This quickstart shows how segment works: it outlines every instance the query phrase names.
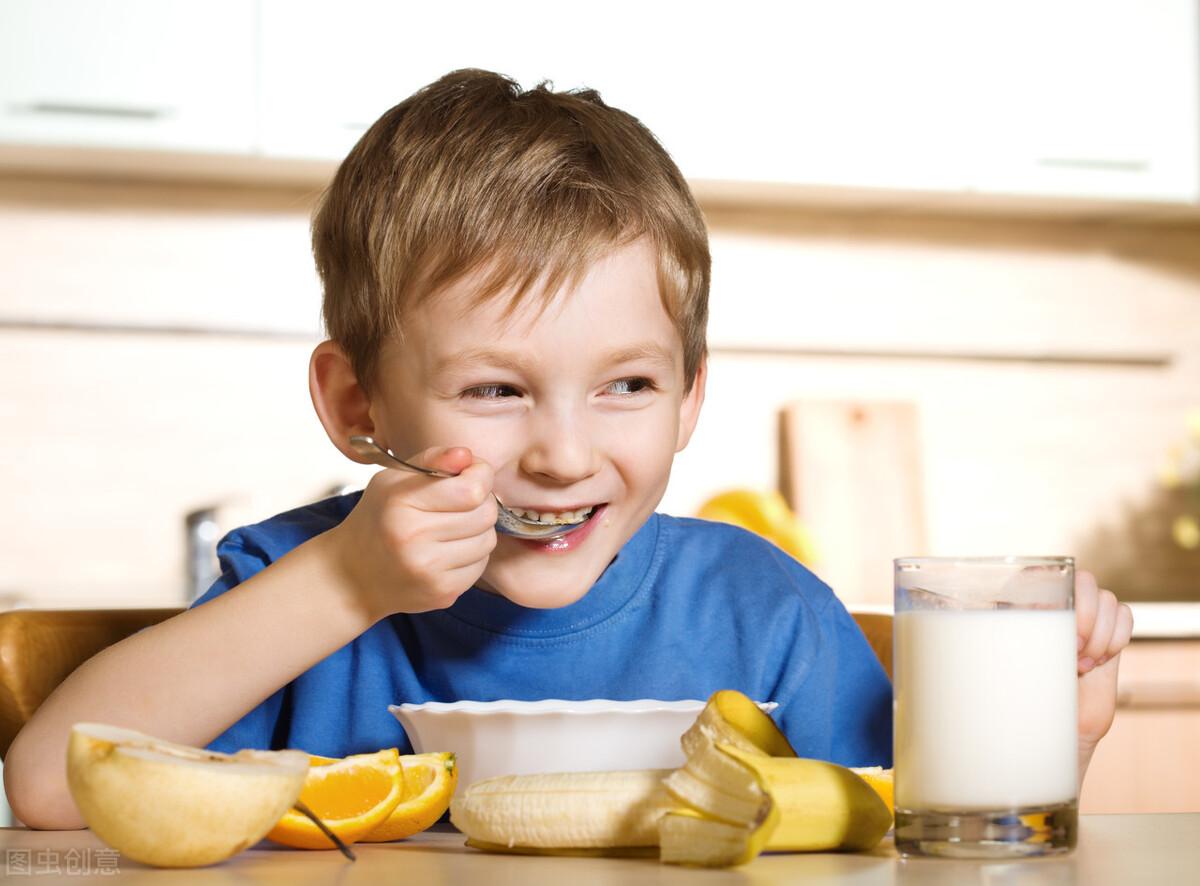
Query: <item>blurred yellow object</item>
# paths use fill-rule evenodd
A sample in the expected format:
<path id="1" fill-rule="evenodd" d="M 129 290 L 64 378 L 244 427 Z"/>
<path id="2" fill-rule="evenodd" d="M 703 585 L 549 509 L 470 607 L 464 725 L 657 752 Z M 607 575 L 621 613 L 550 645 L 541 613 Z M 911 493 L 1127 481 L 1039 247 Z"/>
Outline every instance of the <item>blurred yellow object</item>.
<path id="1" fill-rule="evenodd" d="M 1161 487 L 1168 490 L 1177 489 L 1183 485 L 1183 477 L 1178 467 L 1174 464 L 1169 464 L 1160 468 L 1158 479 Z"/>
<path id="2" fill-rule="evenodd" d="M 775 491 L 733 490 L 718 494 L 703 504 L 695 515 L 700 518 L 736 525 L 764 537 L 804 564 L 811 566 L 816 560 L 815 548 L 809 533 L 797 519 L 779 492 Z"/>
<path id="3" fill-rule="evenodd" d="M 1186 423 L 1192 437 L 1195 441 L 1200 441 L 1200 408 L 1190 411 L 1186 418 Z"/>
<path id="4" fill-rule="evenodd" d="M 1193 515 L 1181 515 L 1173 522 L 1172 533 L 1175 542 L 1182 548 L 1186 550 L 1193 550 L 1200 547 L 1200 523 Z"/>

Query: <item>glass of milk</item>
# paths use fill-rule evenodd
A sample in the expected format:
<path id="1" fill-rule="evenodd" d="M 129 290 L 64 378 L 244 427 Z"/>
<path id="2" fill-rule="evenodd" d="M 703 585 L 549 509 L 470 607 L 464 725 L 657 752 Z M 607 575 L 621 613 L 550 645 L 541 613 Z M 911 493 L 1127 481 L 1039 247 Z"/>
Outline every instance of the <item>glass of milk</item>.
<path id="1" fill-rule="evenodd" d="M 1067 557 L 999 557 L 995 558 L 908 558 L 895 560 L 894 682 L 895 728 L 895 847 L 903 855 L 1004 858 L 1067 852 L 1076 844 L 1078 780 L 1076 633 L 1074 606 L 1074 559 Z"/>

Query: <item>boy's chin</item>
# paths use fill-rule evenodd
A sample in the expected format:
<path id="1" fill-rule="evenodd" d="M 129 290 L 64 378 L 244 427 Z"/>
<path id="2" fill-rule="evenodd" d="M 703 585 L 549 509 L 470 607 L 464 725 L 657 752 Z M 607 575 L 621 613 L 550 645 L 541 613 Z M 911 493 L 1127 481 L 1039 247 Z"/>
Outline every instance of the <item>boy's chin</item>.
<path id="1" fill-rule="evenodd" d="M 477 584 L 481 589 L 504 597 L 513 603 L 527 608 L 540 609 L 548 609 L 559 608 L 573 604 L 582 598 L 590 589 L 591 583 L 581 585 L 573 583 L 556 586 L 540 583 L 535 587 L 514 587 L 504 582 L 492 583 L 481 578 Z"/>

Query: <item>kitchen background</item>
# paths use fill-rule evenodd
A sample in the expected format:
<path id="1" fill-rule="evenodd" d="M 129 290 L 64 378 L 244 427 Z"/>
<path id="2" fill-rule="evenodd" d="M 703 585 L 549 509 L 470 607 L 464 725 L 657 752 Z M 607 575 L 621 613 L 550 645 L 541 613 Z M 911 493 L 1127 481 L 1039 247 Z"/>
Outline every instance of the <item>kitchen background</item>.
<path id="1" fill-rule="evenodd" d="M 382 2 L 0 0 L 0 591 L 0 607 L 182 606 L 212 568 L 212 542 L 229 528 L 364 482 L 371 472 L 339 456 L 313 416 L 306 387 L 307 356 L 320 337 L 318 285 L 308 246 L 308 216 L 322 187 L 367 123 L 419 86 L 456 67 L 483 67 L 564 89 L 587 84 L 655 130 L 691 181 L 710 224 L 714 265 L 708 398 L 696 437 L 678 461 L 662 510 L 689 515 L 725 489 L 782 492 L 813 543 L 812 565 L 853 609 L 888 606 L 891 557 L 921 554 L 1073 554 L 1135 608 L 1137 638 L 1122 669 L 1122 711 L 1090 774 L 1084 811 L 1200 809 L 1200 244 L 1200 2 L 1193 0 L 990 2 L 605 3 L 603 9 L 546 2 L 429 4 Z"/>

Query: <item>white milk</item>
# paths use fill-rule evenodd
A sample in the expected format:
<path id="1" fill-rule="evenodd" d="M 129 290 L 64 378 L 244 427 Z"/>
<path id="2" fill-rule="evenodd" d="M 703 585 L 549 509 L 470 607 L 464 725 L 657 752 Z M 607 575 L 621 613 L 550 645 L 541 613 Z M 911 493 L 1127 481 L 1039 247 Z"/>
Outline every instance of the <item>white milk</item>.
<path id="1" fill-rule="evenodd" d="M 923 610 L 898 612 L 895 621 L 895 796 L 897 809 L 920 810 L 948 809 L 963 811 L 1049 805 L 1077 798 L 1077 698 L 1075 613 L 1070 610 L 1001 610 Z"/>

